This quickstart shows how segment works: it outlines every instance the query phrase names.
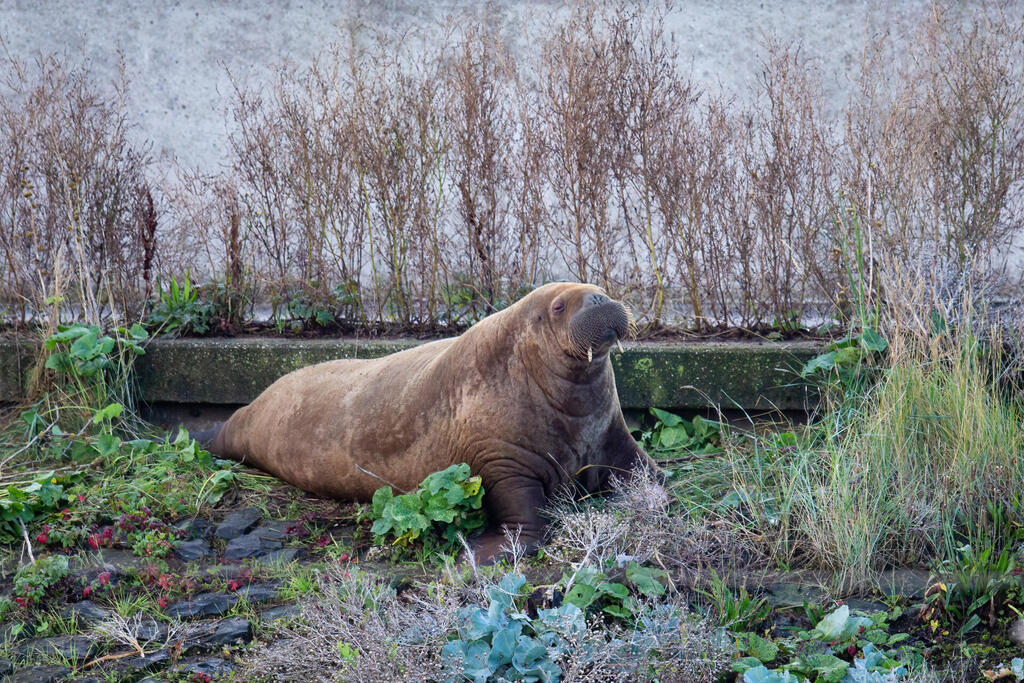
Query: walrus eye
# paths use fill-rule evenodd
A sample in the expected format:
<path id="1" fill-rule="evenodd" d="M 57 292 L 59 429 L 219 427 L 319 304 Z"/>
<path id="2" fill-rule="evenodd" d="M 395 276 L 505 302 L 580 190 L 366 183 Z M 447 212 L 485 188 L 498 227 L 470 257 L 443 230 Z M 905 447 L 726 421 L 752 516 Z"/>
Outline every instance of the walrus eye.
<path id="1" fill-rule="evenodd" d="M 564 311 L 565 305 L 564 303 L 560 298 L 552 304 L 552 313 L 559 314 Z"/>

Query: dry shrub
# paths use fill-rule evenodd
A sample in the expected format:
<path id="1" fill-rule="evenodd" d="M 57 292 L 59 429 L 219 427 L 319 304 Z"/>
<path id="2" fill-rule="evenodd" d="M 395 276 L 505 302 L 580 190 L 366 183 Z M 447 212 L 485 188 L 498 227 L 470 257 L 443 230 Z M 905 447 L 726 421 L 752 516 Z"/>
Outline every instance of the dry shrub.
<path id="1" fill-rule="evenodd" d="M 671 508 L 672 494 L 646 472 L 637 472 L 627 479 L 612 478 L 612 495 L 602 507 L 579 503 L 569 498 L 563 499 L 547 513 L 552 521 L 553 535 L 544 552 L 558 562 L 576 568 L 589 565 L 610 566 L 627 557 L 641 563 L 652 562 L 673 573 L 709 567 L 748 567 L 762 564 L 767 556 L 746 534 L 710 519 L 692 519 Z"/>
<path id="2" fill-rule="evenodd" d="M 767 39 L 759 78 L 750 93 L 695 88 L 665 27 L 672 4 L 639 5 L 621 0 L 578 0 L 516 45 L 502 10 L 494 5 L 467 11 L 442 26 L 399 35 L 380 35 L 358 25 L 307 64 L 286 64 L 264 85 L 235 84 L 230 168 L 218 177 L 195 171 L 178 174 L 151 203 L 146 150 L 127 142 L 123 77 L 110 91 L 95 87 L 86 69 L 70 69 L 62 59 L 41 59 L 33 68 L 11 62 L 1 99 L 0 234 L 3 297 L 24 322 L 52 292 L 63 262 L 65 297 L 94 317 L 137 310 L 158 273 L 216 279 L 231 295 L 232 326 L 237 327 L 248 291 L 275 311 L 297 298 L 355 324 L 438 329 L 471 323 L 545 280 L 566 278 L 595 282 L 631 304 L 641 326 L 792 328 L 813 316 L 846 319 L 900 294 L 875 276 L 894 269 L 904 272 L 985 267 L 999 297 L 1020 297 L 1020 279 L 1000 279 L 1019 250 L 1024 167 L 1024 29 L 1018 18 L 991 8 L 951 20 L 936 6 L 911 36 L 868 35 L 853 94 L 840 106 L 827 106 L 815 61 L 798 46 Z M 174 229 L 155 224 L 166 204 Z"/>
<path id="3" fill-rule="evenodd" d="M 13 312 L 13 322 L 23 324 L 42 310 L 47 299 L 53 323 L 64 315 L 95 322 L 114 316 L 124 318 L 133 315 L 151 287 L 158 240 L 156 211 L 147 175 L 151 164 L 147 149 L 133 144 L 129 138 L 129 125 L 124 109 L 127 81 L 122 64 L 117 80 L 108 87 L 98 87 L 87 65 L 76 66 L 66 57 L 46 56 L 27 64 L 7 57 L 0 92 L 0 298 Z"/>
<path id="4" fill-rule="evenodd" d="M 449 570 L 443 580 L 414 585 L 397 596 L 387 580 L 365 573 L 330 570 L 322 581 L 318 595 L 302 603 L 302 617 L 296 625 L 282 629 L 268 646 L 258 651 L 246 664 L 249 677 L 320 681 L 346 680 L 361 681 L 452 680 L 440 651 L 456 631 L 461 619 L 460 609 L 469 605 L 489 605 L 488 591 L 495 589 L 497 579 L 485 578 L 489 574 L 472 565 L 468 580 Z M 617 681 L 651 680 L 674 681 L 713 681 L 723 670 L 730 656 L 730 645 L 717 636 L 711 623 L 691 615 L 679 594 L 663 604 L 645 604 L 640 612 L 638 629 L 625 629 L 598 618 L 588 619 L 584 628 L 549 626 L 563 638 L 562 651 L 554 661 L 562 671 L 561 680 L 570 683 L 598 680 Z"/>
<path id="5" fill-rule="evenodd" d="M 322 579 L 318 597 L 302 603 L 302 619 L 298 625 L 284 628 L 267 647 L 260 650 L 248 664 L 247 675 L 253 678 L 322 681 L 346 680 L 372 682 L 442 680 L 440 652 L 454 628 L 459 602 L 454 590 L 444 584 L 431 584 L 435 592 L 427 598 L 408 590 L 399 597 L 387 582 L 360 572 L 351 573 L 333 569 Z M 355 657 L 343 658 L 340 648 L 343 644 L 358 652 Z"/>

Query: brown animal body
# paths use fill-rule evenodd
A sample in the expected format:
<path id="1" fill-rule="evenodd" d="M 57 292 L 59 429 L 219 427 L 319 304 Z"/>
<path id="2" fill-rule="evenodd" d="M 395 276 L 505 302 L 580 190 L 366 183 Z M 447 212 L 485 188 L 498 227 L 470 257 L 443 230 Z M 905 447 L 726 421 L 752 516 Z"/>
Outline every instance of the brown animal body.
<path id="1" fill-rule="evenodd" d="M 521 539 L 532 546 L 540 542 L 546 525 L 539 512 L 557 490 L 574 480 L 588 491 L 598 490 L 610 474 L 639 466 L 656 468 L 630 435 L 620 409 L 609 357 L 609 348 L 628 332 L 628 311 L 594 286 L 559 283 L 540 287 L 509 308 L 489 316 L 458 337 L 432 342 L 379 359 L 330 361 L 300 369 L 277 380 L 252 403 L 236 412 L 217 432 L 209 446 L 214 453 L 251 464 L 305 490 L 340 499 L 367 501 L 384 480 L 403 490 L 414 489 L 423 478 L 454 463 L 464 462 L 484 480 L 486 509 L 492 529 L 478 544 L 483 555 L 492 556 L 501 545 L 502 527 L 521 527 Z"/>

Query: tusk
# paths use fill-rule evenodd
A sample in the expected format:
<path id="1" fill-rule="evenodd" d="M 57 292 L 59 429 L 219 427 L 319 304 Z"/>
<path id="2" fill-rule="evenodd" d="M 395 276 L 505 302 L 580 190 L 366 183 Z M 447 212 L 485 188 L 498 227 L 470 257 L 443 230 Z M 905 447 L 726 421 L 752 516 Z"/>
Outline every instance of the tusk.
<path id="1" fill-rule="evenodd" d="M 620 340 L 616 337 L 616 343 L 619 353 L 624 353 L 624 350 Z"/>
<path id="2" fill-rule="evenodd" d="M 588 347 L 588 363 L 592 362 L 592 347 Z"/>

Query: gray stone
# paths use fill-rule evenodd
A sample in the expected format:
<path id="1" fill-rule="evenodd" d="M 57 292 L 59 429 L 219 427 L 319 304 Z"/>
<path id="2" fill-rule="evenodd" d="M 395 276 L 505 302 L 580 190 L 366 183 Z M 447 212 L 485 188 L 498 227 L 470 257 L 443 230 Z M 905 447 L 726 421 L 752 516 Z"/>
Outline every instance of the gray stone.
<path id="1" fill-rule="evenodd" d="M 140 558 L 130 551 L 115 549 L 102 549 L 98 551 L 82 554 L 71 559 L 71 574 L 87 583 L 93 582 L 99 573 L 107 572 L 111 573 L 111 583 L 116 584 L 119 577 L 125 575 L 128 570 L 138 570 L 151 561 L 146 558 Z"/>
<path id="2" fill-rule="evenodd" d="M 23 642 L 16 646 L 14 650 L 21 658 L 30 658 L 38 656 L 59 656 L 70 661 L 77 661 L 87 659 L 94 655 L 98 645 L 95 641 L 84 636 L 77 635 L 73 636 L 63 635 L 36 639 Z"/>
<path id="3" fill-rule="evenodd" d="M 208 659 L 187 660 L 180 663 L 175 669 L 177 671 L 184 671 L 192 674 L 201 673 L 209 676 L 213 678 L 230 675 L 236 669 L 235 665 L 221 658 L 206 658 Z"/>
<path id="4" fill-rule="evenodd" d="M 165 639 L 167 635 L 168 629 L 167 625 L 152 619 L 143 619 L 136 628 L 135 636 L 141 643 L 145 644 L 154 641 L 161 641 Z"/>
<path id="5" fill-rule="evenodd" d="M 851 610 L 858 611 L 865 614 L 870 614 L 880 612 L 888 612 L 889 608 L 884 604 L 877 602 L 853 598 L 844 600 Z"/>
<path id="6" fill-rule="evenodd" d="M 176 557 L 186 562 L 195 561 L 204 558 L 210 554 L 210 547 L 206 540 L 200 539 L 177 542 L 174 552 Z"/>
<path id="7" fill-rule="evenodd" d="M 269 608 L 263 611 L 260 615 L 261 621 L 266 623 L 270 623 L 277 620 L 288 621 L 301 616 L 301 609 L 298 604 L 286 604 Z"/>
<path id="8" fill-rule="evenodd" d="M 237 596 L 223 593 L 203 593 L 186 600 L 171 604 L 166 609 L 166 613 L 173 618 L 194 618 L 220 615 L 228 611 L 238 600 Z"/>
<path id="9" fill-rule="evenodd" d="M 70 678 L 69 683 L 105 683 L 102 678 L 94 677 L 81 677 L 77 678 L 71 679 Z"/>
<path id="10" fill-rule="evenodd" d="M 216 536 L 225 539 L 230 540 L 248 532 L 261 520 L 262 514 L 257 508 L 246 508 L 230 512 L 225 518 L 217 527 L 215 532 Z"/>
<path id="11" fill-rule="evenodd" d="M 288 564 L 296 560 L 300 550 L 296 548 L 281 548 L 283 549 L 272 550 L 252 559 L 255 562 L 261 564 Z"/>
<path id="12" fill-rule="evenodd" d="M 288 529 L 297 523 L 294 521 L 266 521 L 261 524 L 251 532 L 265 540 L 283 541 L 289 538 Z"/>
<path id="13" fill-rule="evenodd" d="M 927 570 L 915 569 L 897 569 L 881 572 L 878 576 L 878 588 L 884 595 L 891 596 L 907 597 L 918 600 L 922 599 L 929 584 L 930 574 Z"/>
<path id="14" fill-rule="evenodd" d="M 89 622 L 102 621 L 108 618 L 112 615 L 112 611 L 101 607 L 91 600 L 82 600 L 82 601 L 68 605 L 61 610 L 60 615 L 66 619 L 76 618 L 79 622 Z"/>
<path id="15" fill-rule="evenodd" d="M 208 539 L 213 535 L 215 527 L 211 522 L 203 518 L 189 518 L 178 522 L 173 525 L 178 530 L 185 532 L 185 540 L 202 539 Z"/>
<path id="16" fill-rule="evenodd" d="M 260 603 L 275 599 L 279 596 L 279 592 L 276 586 L 272 584 L 253 584 L 238 589 L 235 594 L 240 597 L 244 597 L 249 603 Z"/>
<path id="17" fill-rule="evenodd" d="M 254 533 L 242 535 L 235 538 L 228 542 L 227 547 L 224 554 L 224 558 L 228 560 L 238 560 L 255 557 L 270 551 L 280 549 L 282 545 L 280 541 L 266 540 Z"/>
<path id="18" fill-rule="evenodd" d="M 769 586 L 766 597 L 770 604 L 777 607 L 800 607 L 806 602 L 812 604 L 820 604 L 828 597 L 821 589 L 811 586 L 795 583 L 780 583 Z"/>
<path id="19" fill-rule="evenodd" d="M 1019 646 L 1024 646 L 1024 619 L 1016 619 L 1010 626 L 1008 634 L 1009 639 L 1015 644 Z"/>
<path id="20" fill-rule="evenodd" d="M 236 537 L 229 541 L 224 554 L 224 558 L 228 560 L 239 560 L 254 557 L 260 554 L 264 551 L 262 539 L 253 534 L 245 534 Z"/>
<path id="21" fill-rule="evenodd" d="M 71 672 L 68 668 L 60 666 L 38 666 L 20 669 L 8 679 L 8 683 L 52 683 L 66 679 Z"/>
<path id="22" fill-rule="evenodd" d="M 13 666 L 10 660 L 6 659 L 0 658 L 0 676 L 5 676 L 9 674 L 13 671 Z"/>
<path id="23" fill-rule="evenodd" d="M 207 652 L 215 650 L 222 646 L 230 645 L 248 642 L 252 639 L 252 627 L 250 621 L 241 617 L 233 617 L 214 622 L 208 622 L 197 624 L 185 645 L 185 651 L 190 652 Z"/>
<path id="24" fill-rule="evenodd" d="M 122 676 L 131 676 L 151 671 L 165 667 L 170 660 L 170 653 L 166 650 L 159 650 L 159 651 L 140 657 L 133 656 L 118 660 L 109 668 Z"/>

